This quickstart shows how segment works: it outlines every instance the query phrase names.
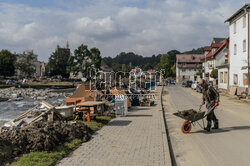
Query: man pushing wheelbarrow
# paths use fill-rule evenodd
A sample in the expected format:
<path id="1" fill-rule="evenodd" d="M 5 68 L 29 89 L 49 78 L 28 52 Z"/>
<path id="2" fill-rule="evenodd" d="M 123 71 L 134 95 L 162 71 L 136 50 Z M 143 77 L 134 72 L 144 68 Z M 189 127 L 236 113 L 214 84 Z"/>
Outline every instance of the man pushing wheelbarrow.
<path id="1" fill-rule="evenodd" d="M 209 132 L 211 128 L 211 121 L 213 121 L 214 125 L 215 126 L 211 129 L 217 129 L 219 128 L 219 124 L 218 120 L 215 115 L 214 113 L 214 109 L 218 106 L 219 106 L 219 94 L 215 89 L 214 87 L 210 85 L 208 86 L 204 79 L 201 82 L 203 97 L 202 103 L 203 105 L 206 104 L 206 108 L 208 109 L 207 118 L 207 127 L 204 128 L 205 130 Z"/>
<path id="2" fill-rule="evenodd" d="M 204 81 L 206 80 L 202 80 L 201 83 L 203 95 L 202 100 L 202 105 L 200 105 L 200 109 L 199 110 L 191 109 L 180 111 L 179 111 L 173 114 L 175 115 L 182 118 L 186 120 L 182 125 L 181 130 L 182 128 L 183 133 L 189 133 L 191 130 L 191 124 L 195 123 L 197 122 L 200 126 L 200 127 L 209 132 L 211 128 L 211 121 L 215 122 L 214 123 L 214 127 L 211 129 L 218 129 L 219 127 L 218 119 L 216 117 L 214 113 L 214 109 L 218 106 L 219 106 L 219 93 L 215 90 L 213 86 L 209 85 Z M 207 111 L 202 111 L 201 109 L 203 104 L 204 105 L 206 104 Z M 206 116 L 207 118 L 207 127 L 204 127 L 204 120 L 203 120 Z M 203 124 L 203 128 L 198 121 L 201 120 L 202 118 Z"/>

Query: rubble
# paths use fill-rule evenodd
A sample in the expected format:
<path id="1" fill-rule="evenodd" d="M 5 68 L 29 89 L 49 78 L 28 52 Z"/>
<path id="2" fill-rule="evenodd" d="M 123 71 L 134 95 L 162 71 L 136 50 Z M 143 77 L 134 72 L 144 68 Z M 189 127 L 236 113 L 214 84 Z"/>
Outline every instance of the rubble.
<path id="1" fill-rule="evenodd" d="M 87 126 L 79 122 L 75 122 L 71 121 L 72 122 L 60 121 L 53 121 L 49 122 L 45 121 L 40 121 L 33 123 L 20 129 L 15 130 L 11 130 L 5 127 L 0 128 L 0 164 L 11 160 L 19 155 L 35 151 L 50 151 L 55 149 L 57 145 L 63 144 L 65 142 L 74 139 L 80 139 L 85 142 L 90 138 L 89 134 L 91 131 Z"/>
<path id="2" fill-rule="evenodd" d="M 45 100 L 51 98 L 66 97 L 67 94 L 64 92 L 53 92 L 53 90 L 49 89 L 42 89 L 24 88 L 18 88 L 12 87 L 10 88 L 0 89 L 0 101 L 7 101 L 5 100 L 12 101 L 19 101 L 25 99 L 43 100 Z"/>

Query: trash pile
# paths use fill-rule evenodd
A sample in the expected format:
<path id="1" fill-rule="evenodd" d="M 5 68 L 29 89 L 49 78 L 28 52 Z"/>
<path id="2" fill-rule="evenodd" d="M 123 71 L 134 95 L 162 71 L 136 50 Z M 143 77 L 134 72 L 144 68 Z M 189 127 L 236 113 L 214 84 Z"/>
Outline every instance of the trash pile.
<path id="1" fill-rule="evenodd" d="M 12 87 L 10 88 L 0 89 L 0 101 L 20 101 L 24 99 L 44 100 L 51 98 L 60 97 L 66 97 L 66 93 L 62 92 L 64 93 L 53 92 L 52 90 L 48 89 L 42 89 L 24 88 L 18 88 Z"/>
<path id="2" fill-rule="evenodd" d="M 9 128 L 5 127 L 0 128 L 0 163 L 8 161 L 22 154 L 35 151 L 49 151 L 54 150 L 56 146 L 61 144 L 69 140 L 76 139 L 80 139 L 85 142 L 90 138 L 89 134 L 90 130 L 87 126 L 79 122 L 53 121 L 49 122 L 45 121 L 38 121 L 22 128 L 14 130 L 10 130 Z"/>

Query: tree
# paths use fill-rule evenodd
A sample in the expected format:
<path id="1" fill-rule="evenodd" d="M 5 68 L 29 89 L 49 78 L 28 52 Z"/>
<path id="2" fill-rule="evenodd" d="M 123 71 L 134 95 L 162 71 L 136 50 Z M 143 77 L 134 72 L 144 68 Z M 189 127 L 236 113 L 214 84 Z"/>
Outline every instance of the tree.
<path id="1" fill-rule="evenodd" d="M 133 67 L 138 66 L 144 70 L 150 69 L 154 69 L 160 61 L 161 57 L 161 54 L 157 55 L 158 56 L 153 55 L 150 57 L 144 57 L 140 55 L 138 55 L 132 52 L 124 53 L 126 52 L 121 52 L 120 54 L 113 58 L 109 57 L 104 57 L 103 59 L 107 65 L 112 66 L 112 63 L 115 63 L 121 65 L 121 64 L 125 64 L 128 70 L 130 71 Z M 115 70 L 114 67 L 113 70 Z"/>
<path id="2" fill-rule="evenodd" d="M 55 51 L 56 52 L 53 52 L 49 59 L 48 66 L 49 71 L 51 76 L 58 75 L 60 75 L 65 78 L 69 77 L 69 74 L 70 70 L 68 69 L 69 67 L 70 54 L 70 50 L 69 48 L 60 48 L 60 46 L 58 45 Z M 68 43 L 67 46 L 68 47 Z"/>
<path id="3" fill-rule="evenodd" d="M 23 77 L 31 77 L 35 72 L 36 71 L 34 62 L 37 61 L 37 56 L 32 52 L 34 51 L 30 51 L 26 53 L 25 52 L 17 58 L 17 60 L 15 64 L 16 67 Z"/>
<path id="4" fill-rule="evenodd" d="M 177 50 L 172 50 L 166 53 L 169 55 L 169 62 L 171 66 L 175 65 L 176 61 L 176 54 L 180 54 L 181 53 Z"/>
<path id="5" fill-rule="evenodd" d="M 215 79 L 219 78 L 218 77 L 218 69 L 213 69 L 211 72 L 210 76 Z"/>
<path id="6" fill-rule="evenodd" d="M 164 70 L 163 78 L 164 76 L 164 78 L 171 77 L 173 74 L 171 68 L 172 67 L 170 63 L 170 56 L 167 54 L 163 54 L 161 58 L 161 60 L 158 66 L 158 69 L 159 71 Z"/>
<path id="7" fill-rule="evenodd" d="M 80 72 L 82 73 L 85 78 L 90 79 L 90 77 L 94 75 L 100 70 L 101 66 L 101 54 L 98 48 L 92 48 L 89 50 L 88 51 L 88 46 L 86 45 L 81 44 L 74 52 L 73 62 L 71 64 L 72 70 L 75 75 L 76 75 Z"/>
<path id="8" fill-rule="evenodd" d="M 176 71 L 176 65 L 175 67 L 176 61 L 176 54 L 179 54 L 180 52 L 176 50 L 172 50 L 168 52 L 166 53 L 168 54 L 163 54 L 161 57 L 160 63 L 159 63 L 157 67 L 159 71 L 162 70 L 164 70 L 165 71 L 163 75 L 164 78 L 171 77 L 175 77 Z"/>
<path id="9" fill-rule="evenodd" d="M 184 54 L 204 54 L 204 47 L 199 48 L 195 49 L 194 48 L 190 51 L 185 51 Z"/>
<path id="10" fill-rule="evenodd" d="M 15 68 L 14 63 L 15 65 L 16 56 L 11 53 L 10 51 L 6 50 L 1 50 L 0 55 L 0 75 L 5 77 L 8 76 L 13 76 L 15 73 Z"/>

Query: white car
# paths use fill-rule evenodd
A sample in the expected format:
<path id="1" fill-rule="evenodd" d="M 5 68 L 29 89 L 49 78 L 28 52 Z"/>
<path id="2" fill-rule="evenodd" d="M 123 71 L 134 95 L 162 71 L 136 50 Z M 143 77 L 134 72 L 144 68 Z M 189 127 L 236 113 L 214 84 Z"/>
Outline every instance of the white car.
<path id="1" fill-rule="evenodd" d="M 191 86 L 191 88 L 195 90 L 196 89 L 198 84 L 200 83 L 198 82 L 193 82 Z"/>

